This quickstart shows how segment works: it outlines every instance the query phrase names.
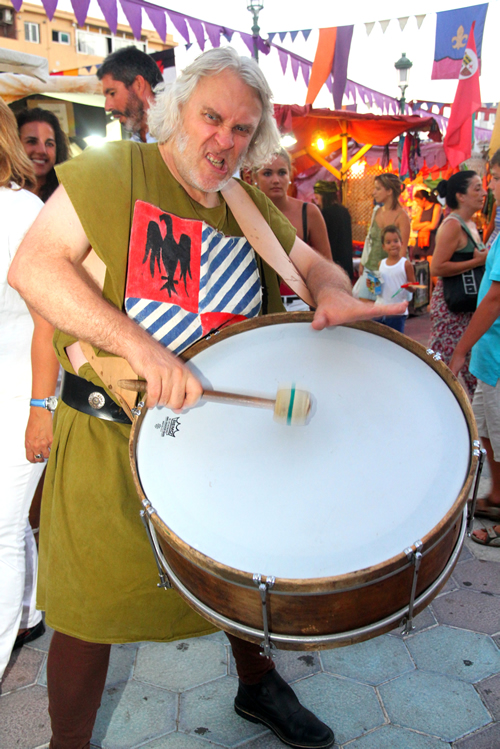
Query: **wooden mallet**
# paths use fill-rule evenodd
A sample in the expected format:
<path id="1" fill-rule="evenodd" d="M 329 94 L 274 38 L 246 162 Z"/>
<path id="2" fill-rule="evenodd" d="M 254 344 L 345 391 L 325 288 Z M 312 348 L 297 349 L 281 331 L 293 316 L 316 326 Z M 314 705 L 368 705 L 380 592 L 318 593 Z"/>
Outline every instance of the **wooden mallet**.
<path id="1" fill-rule="evenodd" d="M 277 392 L 276 399 L 240 394 L 209 390 L 203 390 L 202 400 L 228 404 L 249 406 L 259 408 L 266 408 L 274 411 L 274 420 L 280 423 L 290 425 L 305 425 L 311 409 L 311 397 L 309 392 L 296 389 L 293 385 L 289 387 L 280 387 Z M 124 389 L 143 393 L 147 392 L 147 383 L 143 380 L 119 380 L 118 385 Z"/>

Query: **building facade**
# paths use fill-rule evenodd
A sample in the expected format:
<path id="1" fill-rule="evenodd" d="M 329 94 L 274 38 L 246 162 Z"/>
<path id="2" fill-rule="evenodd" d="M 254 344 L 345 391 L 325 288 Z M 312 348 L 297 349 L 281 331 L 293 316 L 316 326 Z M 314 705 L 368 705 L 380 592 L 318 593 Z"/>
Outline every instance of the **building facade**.
<path id="1" fill-rule="evenodd" d="M 87 18 L 84 26 L 79 27 L 73 13 L 56 9 L 53 19 L 49 20 L 43 7 L 28 3 L 23 3 L 20 12 L 16 12 L 9 0 L 0 0 L 0 46 L 12 50 L 41 56 L 47 58 L 50 73 L 71 71 L 72 75 L 95 72 L 95 66 L 99 65 L 108 54 L 125 46 L 134 45 L 148 53 L 156 52 L 176 46 L 171 35 L 167 35 L 165 44 L 154 30 L 143 29 L 140 40 L 134 39 L 130 26 L 119 24 L 116 35 L 111 33 L 105 20 Z"/>

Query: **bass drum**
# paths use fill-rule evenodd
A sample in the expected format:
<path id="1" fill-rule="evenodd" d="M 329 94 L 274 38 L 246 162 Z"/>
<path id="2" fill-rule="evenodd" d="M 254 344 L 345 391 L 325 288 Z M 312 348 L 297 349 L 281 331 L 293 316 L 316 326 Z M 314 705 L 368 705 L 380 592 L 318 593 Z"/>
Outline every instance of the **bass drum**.
<path id="1" fill-rule="evenodd" d="M 446 366 L 417 343 L 377 323 L 358 323 L 315 332 L 311 327 L 312 313 L 263 317 L 235 325 L 193 346 L 184 356 L 206 388 L 273 397 L 280 385 L 293 384 L 312 393 L 314 406 L 306 426 L 288 426 L 274 422 L 270 410 L 205 402 L 179 416 L 165 408 L 143 409 L 132 428 L 131 453 L 132 470 L 160 558 L 174 586 L 199 613 L 223 629 L 250 641 L 261 643 L 266 635 L 277 648 L 306 650 L 339 646 L 366 639 L 394 628 L 414 605 L 415 614 L 431 601 L 450 575 L 465 535 L 466 502 L 477 466 L 476 430 L 471 408 L 462 388 Z"/>

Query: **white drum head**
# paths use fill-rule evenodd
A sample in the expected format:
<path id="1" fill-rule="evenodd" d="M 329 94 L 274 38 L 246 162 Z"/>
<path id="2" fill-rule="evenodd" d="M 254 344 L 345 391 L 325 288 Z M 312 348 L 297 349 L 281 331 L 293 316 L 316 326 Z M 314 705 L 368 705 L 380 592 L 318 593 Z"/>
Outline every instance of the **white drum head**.
<path id="1" fill-rule="evenodd" d="M 415 354 L 381 336 L 344 326 L 316 332 L 307 322 L 258 327 L 215 343 L 189 362 L 207 388 L 275 397 L 278 386 L 292 383 L 313 393 L 316 411 L 307 426 L 287 426 L 274 423 L 272 411 L 207 402 L 179 416 L 164 408 L 150 410 L 143 420 L 137 442 L 137 468 L 144 492 L 165 524 L 188 545 L 219 562 L 242 571 L 281 578 L 304 579 L 338 576 L 385 562 L 425 536 L 444 518 L 460 494 L 469 469 L 471 442 L 465 416 L 456 397 L 441 377 Z"/>

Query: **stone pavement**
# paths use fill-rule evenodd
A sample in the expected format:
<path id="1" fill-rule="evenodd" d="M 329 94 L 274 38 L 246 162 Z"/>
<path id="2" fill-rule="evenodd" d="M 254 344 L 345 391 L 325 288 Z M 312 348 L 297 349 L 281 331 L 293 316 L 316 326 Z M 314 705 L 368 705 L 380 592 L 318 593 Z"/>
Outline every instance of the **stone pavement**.
<path id="1" fill-rule="evenodd" d="M 443 591 L 415 620 L 416 630 L 404 638 L 398 630 L 364 643 L 324 652 L 278 652 L 275 659 L 280 672 L 293 686 L 303 702 L 335 730 L 338 747 L 353 749 L 496 749 L 500 744 L 500 549 L 489 549 L 467 540 L 458 563 Z M 106 749 L 207 749 L 213 748 L 276 749 L 283 746 L 267 729 L 240 719 L 231 708 L 237 684 L 233 662 L 223 633 L 170 644 L 145 643 L 114 646 L 104 695 L 93 736 L 92 747 Z M 0 689 L 0 749 L 44 749 L 50 740 L 46 687 L 46 658 L 51 635 L 48 631 L 44 637 L 14 653 Z M 409 319 L 407 333 L 426 344 L 428 318 L 422 317 Z M 479 496 L 487 494 L 489 474 L 485 469 Z"/>

